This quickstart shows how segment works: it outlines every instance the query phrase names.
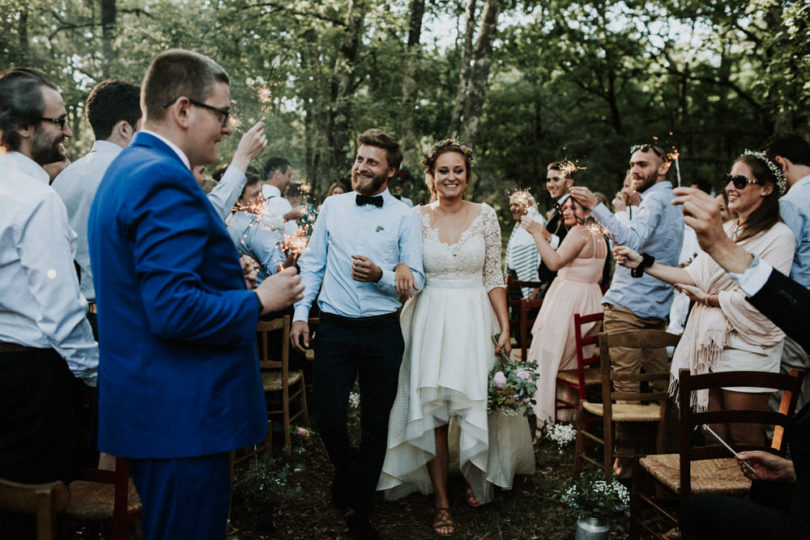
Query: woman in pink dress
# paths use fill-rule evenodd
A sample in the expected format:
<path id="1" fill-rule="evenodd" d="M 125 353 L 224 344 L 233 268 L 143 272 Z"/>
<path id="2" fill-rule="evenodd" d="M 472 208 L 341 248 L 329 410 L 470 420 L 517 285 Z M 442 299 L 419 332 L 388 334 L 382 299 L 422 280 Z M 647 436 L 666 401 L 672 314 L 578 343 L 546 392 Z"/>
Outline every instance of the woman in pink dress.
<path id="1" fill-rule="evenodd" d="M 554 423 L 555 415 L 555 396 L 575 403 L 578 396 L 567 387 L 556 388 L 556 378 L 558 370 L 574 369 L 576 365 L 576 353 L 573 317 L 574 313 L 589 314 L 602 311 L 602 293 L 599 285 L 607 253 L 607 245 L 600 230 L 585 223 L 591 214 L 570 196 L 562 204 L 564 221 L 569 230 L 562 243 L 556 251 L 551 247 L 542 234 L 542 225 L 525 219 L 523 225 L 533 236 L 543 262 L 550 270 L 559 272 L 548 291 L 532 330 L 533 336 L 528 358 L 538 363 L 539 377 L 535 408 L 538 430 L 546 422 Z M 595 322 L 583 326 L 583 336 L 591 335 L 597 330 Z M 559 416 L 558 420 L 569 421 L 571 416 L 570 410 L 563 410 Z"/>

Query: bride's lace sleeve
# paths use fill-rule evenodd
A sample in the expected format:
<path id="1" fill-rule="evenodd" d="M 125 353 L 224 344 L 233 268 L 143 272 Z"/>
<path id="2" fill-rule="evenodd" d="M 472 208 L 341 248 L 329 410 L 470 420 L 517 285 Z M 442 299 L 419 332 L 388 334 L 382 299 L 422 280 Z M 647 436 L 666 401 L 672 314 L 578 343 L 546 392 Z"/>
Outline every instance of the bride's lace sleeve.
<path id="1" fill-rule="evenodd" d="M 501 262 L 501 233 L 497 218 L 496 211 L 485 203 L 482 207 L 483 219 L 483 231 L 485 243 L 485 261 L 483 271 L 483 279 L 485 288 L 488 292 L 494 288 L 504 286 L 500 262 Z"/>

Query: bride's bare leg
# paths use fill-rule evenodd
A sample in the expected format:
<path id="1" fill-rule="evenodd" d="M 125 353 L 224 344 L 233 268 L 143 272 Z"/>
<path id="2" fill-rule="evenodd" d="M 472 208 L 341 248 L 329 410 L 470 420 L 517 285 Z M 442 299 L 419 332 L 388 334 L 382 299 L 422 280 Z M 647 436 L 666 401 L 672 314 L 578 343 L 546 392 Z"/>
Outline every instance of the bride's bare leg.
<path id="1" fill-rule="evenodd" d="M 436 447 L 436 454 L 434 459 L 426 464 L 434 491 L 434 506 L 437 512 L 434 529 L 437 534 L 444 536 L 454 533 L 453 523 L 449 513 L 450 506 L 447 491 L 449 459 L 448 440 L 448 425 L 444 425 L 434 429 L 434 435 Z"/>
<path id="2" fill-rule="evenodd" d="M 444 425 L 434 429 L 434 434 L 436 446 L 436 456 L 432 461 L 428 462 L 427 467 L 434 491 L 435 507 L 440 508 L 450 507 L 447 492 L 449 454 L 448 447 L 448 425 Z"/>

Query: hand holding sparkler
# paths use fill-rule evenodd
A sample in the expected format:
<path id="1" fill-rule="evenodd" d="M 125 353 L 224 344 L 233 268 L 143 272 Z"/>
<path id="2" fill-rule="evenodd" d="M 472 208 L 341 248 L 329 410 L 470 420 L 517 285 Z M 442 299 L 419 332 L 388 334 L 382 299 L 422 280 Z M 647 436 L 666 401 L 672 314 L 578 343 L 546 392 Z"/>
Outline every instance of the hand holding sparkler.
<path id="1" fill-rule="evenodd" d="M 782 482 L 790 482 L 795 481 L 796 475 L 794 465 L 792 461 L 765 451 L 743 451 L 736 454 L 742 473 L 751 480 L 756 480 Z"/>
<path id="2" fill-rule="evenodd" d="M 270 276 L 261 283 L 255 290 L 262 307 L 261 314 L 282 310 L 297 301 L 303 298 L 304 286 L 297 272 L 296 268 L 287 268 L 282 271 Z"/>
<path id="3" fill-rule="evenodd" d="M 524 215 L 521 219 L 521 226 L 527 231 L 534 236 L 541 236 L 547 243 L 550 239 L 551 235 L 543 224 L 533 219 L 527 215 Z"/>
<path id="4" fill-rule="evenodd" d="M 570 195 L 586 210 L 592 210 L 598 203 L 598 201 L 594 194 L 587 188 L 582 186 L 572 186 L 570 189 Z"/>
<path id="5" fill-rule="evenodd" d="M 267 142 L 262 122 L 258 122 L 248 130 L 241 138 L 236 151 L 230 164 L 245 173 L 251 161 L 259 156 L 266 148 Z"/>
<path id="6" fill-rule="evenodd" d="M 254 260 L 250 257 L 246 255 L 242 255 L 240 258 L 240 262 L 247 289 L 252 291 L 255 287 L 258 279 L 257 266 Z"/>
<path id="7" fill-rule="evenodd" d="M 612 250 L 616 263 L 629 269 L 633 269 L 639 266 L 643 259 L 641 255 L 634 250 L 626 246 L 617 246 Z"/>

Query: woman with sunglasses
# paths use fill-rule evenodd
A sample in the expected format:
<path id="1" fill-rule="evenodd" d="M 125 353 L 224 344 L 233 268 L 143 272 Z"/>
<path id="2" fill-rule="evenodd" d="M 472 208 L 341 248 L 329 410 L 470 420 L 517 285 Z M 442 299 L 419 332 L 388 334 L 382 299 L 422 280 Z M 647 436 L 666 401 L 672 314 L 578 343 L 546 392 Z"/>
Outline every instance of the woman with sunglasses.
<path id="1" fill-rule="evenodd" d="M 746 370 L 778 372 L 783 344 L 784 333 L 745 300 L 745 295 L 714 260 L 705 254 L 698 255 L 690 265 L 682 269 L 658 264 L 646 254 L 639 254 L 623 245 L 613 249 L 617 263 L 632 269 L 635 276 L 645 272 L 682 290 L 694 301 L 683 335 L 673 357 L 670 393 L 677 392 L 677 371 L 687 367 L 694 373 Z M 795 248 L 793 233 L 780 219 L 778 199 L 785 189 L 785 180 L 780 168 L 763 154 L 747 150 L 733 162 L 730 173 L 723 177 L 729 210 L 737 216 L 725 224 L 726 233 L 738 244 L 787 275 L 790 270 Z M 752 388 L 734 387 L 697 395 L 694 405 L 700 410 L 719 410 L 743 408 L 768 410 L 768 393 L 755 393 Z M 712 426 L 723 438 L 730 439 L 737 445 L 763 445 L 764 433 L 761 425 L 749 424 L 733 426 L 729 433 L 725 426 Z"/>

